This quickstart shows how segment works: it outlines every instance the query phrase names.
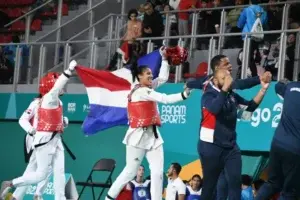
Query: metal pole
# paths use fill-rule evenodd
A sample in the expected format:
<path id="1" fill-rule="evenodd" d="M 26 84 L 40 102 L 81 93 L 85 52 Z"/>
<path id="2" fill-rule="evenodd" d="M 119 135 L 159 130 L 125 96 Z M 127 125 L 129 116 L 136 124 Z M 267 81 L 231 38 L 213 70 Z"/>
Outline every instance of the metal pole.
<path id="1" fill-rule="evenodd" d="M 213 43 L 214 39 L 212 36 L 209 43 L 208 58 L 208 66 L 207 73 L 210 74 L 211 74 L 211 70 L 212 72 L 211 67 L 211 60 L 213 56 L 212 54 L 213 48 Z"/>
<path id="2" fill-rule="evenodd" d="M 194 12 L 196 13 L 193 13 L 192 18 L 192 26 L 191 35 L 194 36 L 197 35 L 198 21 L 198 13 Z M 195 46 L 196 41 L 197 40 L 193 37 L 192 36 L 190 46 L 190 50 L 192 51 L 196 45 Z"/>
<path id="3" fill-rule="evenodd" d="M 220 29 L 220 33 L 225 33 L 225 29 L 226 23 L 225 25 L 226 19 L 226 11 L 224 10 L 223 9 L 221 14 Z M 221 54 L 224 41 L 224 36 L 220 36 L 219 38 L 218 45 L 218 51 L 217 49 L 218 54 Z"/>
<path id="4" fill-rule="evenodd" d="M 152 52 L 153 48 L 151 40 L 149 40 L 147 44 L 147 54 Z"/>
<path id="5" fill-rule="evenodd" d="M 59 0 L 58 3 L 57 21 L 57 28 L 58 28 L 56 32 L 56 42 L 60 41 L 61 39 L 61 32 L 62 12 L 63 4 L 63 0 Z M 54 65 L 57 65 L 59 62 L 59 53 L 60 45 L 58 44 L 55 45 L 55 50 Z"/>
<path id="6" fill-rule="evenodd" d="M 13 91 L 16 92 L 17 92 L 17 86 L 19 82 L 20 72 L 20 66 L 21 62 L 20 64 L 21 56 L 21 49 L 18 45 L 16 49 L 15 62 L 14 70 L 13 85 Z"/>
<path id="7" fill-rule="evenodd" d="M 122 14 L 121 19 L 121 24 L 123 25 L 124 20 L 124 16 L 126 13 L 126 0 L 120 0 L 122 1 L 121 8 L 121 16 Z"/>
<path id="8" fill-rule="evenodd" d="M 32 74 L 33 58 L 33 45 L 31 45 L 29 51 L 29 56 L 28 65 L 27 74 L 26 83 L 29 84 L 31 83 Z"/>
<path id="9" fill-rule="evenodd" d="M 90 59 L 90 65 L 92 69 L 95 69 L 95 61 L 94 63 L 95 59 L 94 61 L 95 46 L 95 42 L 93 42 L 91 46 Z"/>
<path id="10" fill-rule="evenodd" d="M 90 29 L 89 38 L 90 40 L 94 40 L 95 38 L 95 27 L 93 26 L 94 16 L 94 11 L 92 10 L 90 10 L 89 15 L 89 25 Z M 92 7 L 93 1 L 94 0 L 88 0 L 88 9 L 91 9 L 93 6 Z"/>
<path id="11" fill-rule="evenodd" d="M 114 19 L 113 17 L 115 16 L 111 16 L 109 19 L 108 28 L 108 35 L 109 39 L 112 39 L 113 37 L 113 29 L 114 23 Z M 112 53 L 112 44 L 114 43 L 110 42 L 108 44 L 108 49 L 107 64 L 109 64 L 110 60 L 111 59 L 109 59 Z"/>
<path id="12" fill-rule="evenodd" d="M 43 76 L 45 64 L 44 60 L 45 56 L 46 48 L 44 45 L 41 45 L 40 49 L 39 60 L 39 64 L 38 79 L 38 84 L 40 81 L 42 76 Z"/>
<path id="13" fill-rule="evenodd" d="M 247 78 L 247 69 L 249 65 L 249 52 L 251 43 L 251 39 L 247 34 L 244 40 L 243 52 L 242 65 L 241 75 L 241 79 L 243 79 Z"/>
<path id="14" fill-rule="evenodd" d="M 295 52 L 294 62 L 293 75 L 293 79 L 294 81 L 298 81 L 298 77 L 300 65 L 299 58 L 300 60 L 300 32 L 298 32 L 296 36 Z"/>
<path id="15" fill-rule="evenodd" d="M 25 33 L 25 41 L 27 44 L 30 40 L 30 32 L 32 17 L 32 15 L 27 15 L 25 19 L 26 26 Z"/>
<path id="16" fill-rule="evenodd" d="M 281 35 L 280 46 L 279 58 L 278 65 L 279 63 L 278 68 L 278 73 L 277 80 L 280 80 L 284 78 L 285 76 L 285 72 L 286 50 L 287 37 L 286 33 L 282 33 Z"/>
<path id="17" fill-rule="evenodd" d="M 164 36 L 167 37 L 170 35 L 170 21 L 169 23 L 170 19 L 169 13 L 166 13 L 166 17 L 165 22 L 166 22 L 165 27 Z M 165 39 L 165 46 L 168 46 L 169 42 L 169 39 Z"/>
<path id="18" fill-rule="evenodd" d="M 64 69 L 67 69 L 70 62 L 71 48 L 70 44 L 68 43 L 67 43 L 64 48 Z"/>

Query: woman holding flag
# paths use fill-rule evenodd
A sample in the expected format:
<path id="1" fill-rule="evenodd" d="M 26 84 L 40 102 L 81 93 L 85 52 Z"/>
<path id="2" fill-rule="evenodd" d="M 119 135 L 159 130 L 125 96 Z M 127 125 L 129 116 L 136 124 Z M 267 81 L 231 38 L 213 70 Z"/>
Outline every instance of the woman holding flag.
<path id="1" fill-rule="evenodd" d="M 166 82 L 168 80 L 169 72 L 169 64 L 179 64 L 178 61 L 183 62 L 186 58 L 186 52 L 183 48 L 178 51 L 168 51 L 168 49 L 161 48 L 162 62 L 159 77 L 153 80 L 152 70 L 145 66 L 137 67 L 136 63 L 131 69 L 134 77 L 138 82 L 131 91 L 128 97 L 128 106 L 127 106 L 129 122 L 129 128 L 123 141 L 126 146 L 126 166 L 111 187 L 107 195 L 106 200 L 115 199 L 126 184 L 133 179 L 145 155 L 150 165 L 151 177 L 151 198 L 155 200 L 161 200 L 162 198 L 164 158 L 163 151 L 163 140 L 157 128 L 157 126 L 161 125 L 160 117 L 158 112 L 157 103 L 161 103 L 168 104 L 178 102 L 186 99 L 190 94 L 190 90 L 186 88 L 183 92 L 169 95 L 156 92 L 154 89 Z"/>

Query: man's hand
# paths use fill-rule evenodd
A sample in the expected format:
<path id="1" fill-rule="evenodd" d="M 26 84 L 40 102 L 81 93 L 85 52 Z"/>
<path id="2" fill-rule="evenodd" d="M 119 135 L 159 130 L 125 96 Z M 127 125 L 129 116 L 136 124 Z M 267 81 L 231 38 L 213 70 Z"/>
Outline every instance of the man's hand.
<path id="1" fill-rule="evenodd" d="M 231 75 L 228 74 L 225 78 L 223 87 L 222 88 L 223 91 L 228 92 L 233 82 L 233 80 L 231 76 Z"/>
<path id="2" fill-rule="evenodd" d="M 264 72 L 263 75 L 260 76 L 260 81 L 266 83 L 270 83 L 272 79 L 272 74 L 271 73 L 267 71 L 268 72 Z"/>
<path id="3" fill-rule="evenodd" d="M 63 124 L 65 128 L 67 127 L 69 123 L 69 119 L 67 117 L 63 117 Z"/>
<path id="4" fill-rule="evenodd" d="M 267 90 L 270 84 L 271 83 L 266 83 L 262 81 L 261 83 L 262 87 L 262 89 Z"/>
<path id="5" fill-rule="evenodd" d="M 159 50 L 161 57 L 162 55 L 162 60 L 167 60 L 166 49 L 165 45 L 164 47 L 163 45 Z"/>
<path id="6" fill-rule="evenodd" d="M 77 62 L 74 60 L 72 60 L 69 65 L 69 68 L 67 68 L 71 71 L 73 71 L 77 65 Z"/>

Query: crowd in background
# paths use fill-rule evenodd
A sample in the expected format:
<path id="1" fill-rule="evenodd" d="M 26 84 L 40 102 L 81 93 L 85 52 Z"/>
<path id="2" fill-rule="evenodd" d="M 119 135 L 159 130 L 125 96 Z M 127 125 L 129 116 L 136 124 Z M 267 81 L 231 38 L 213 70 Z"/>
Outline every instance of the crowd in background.
<path id="1" fill-rule="evenodd" d="M 178 35 L 187 35 L 191 34 L 193 13 L 192 9 L 203 8 L 213 8 L 227 6 L 233 6 L 248 5 L 244 8 L 238 8 L 226 9 L 226 13 L 225 33 L 252 32 L 253 26 L 257 18 L 261 18 L 262 30 L 280 30 L 282 22 L 283 5 L 277 5 L 259 6 L 260 3 L 268 3 L 285 2 L 281 0 L 190 0 L 148 0 L 137 8 L 129 9 L 127 26 L 123 37 L 121 45 L 126 46 L 128 53 L 127 57 L 122 59 L 122 55 L 118 51 L 111 57 L 111 61 L 107 69 L 112 70 L 117 69 L 118 58 L 125 64 L 129 64 L 146 53 L 148 40 L 140 42 L 135 39 L 139 38 L 158 37 L 164 36 L 167 19 L 170 28 L 169 35 L 173 36 Z M 248 76 L 255 76 L 265 71 L 271 71 L 275 78 L 278 70 L 279 42 L 280 34 L 263 35 L 263 40 L 251 40 L 249 56 Z M 220 32 L 222 10 L 205 11 L 197 12 L 198 24 L 196 28 L 196 34 L 212 34 Z M 296 33 L 289 33 L 287 42 L 286 53 L 286 59 L 285 77 L 291 80 L 293 77 L 295 58 Z M 223 49 L 235 48 L 242 49 L 237 56 L 237 62 L 241 69 L 242 59 L 242 51 L 244 36 L 224 37 Z M 292 4 L 289 10 L 287 29 L 300 29 L 300 4 Z M 8 67 L 1 67 L 0 71 L 4 71 L 1 76 L 0 83 L 11 83 L 12 79 L 11 72 L 14 70 L 7 70 Z M 209 38 L 197 38 L 195 48 L 199 50 L 207 50 L 209 45 Z M 164 40 L 151 40 L 154 44 L 154 51 L 164 44 Z M 190 71 L 189 62 L 183 64 L 183 79 L 185 73 Z M 184 45 L 187 49 L 191 47 L 189 38 L 184 39 Z M 30 9 L 34 8 L 42 4 L 44 0 L 40 0 L 30 7 Z M 189 12 L 184 12 L 170 13 L 167 18 L 166 12 L 171 11 L 183 11 L 186 10 L 192 10 Z M 44 9 L 52 9 L 57 6 L 55 0 L 53 3 Z M 2 61 L 1 66 L 11 65 L 14 66 L 14 62 L 7 63 Z M 179 40 L 169 41 L 169 45 L 176 45 Z M 6 18 L 2 17 L 0 25 L 5 23 Z M 238 79 L 240 76 L 240 69 L 237 74 Z M 3 51 L 6 58 L 6 51 Z M 207 68 L 206 64 L 203 68 Z"/>
<path id="2" fill-rule="evenodd" d="M 285 1 L 267 0 L 149 0 L 144 4 L 140 5 L 139 9 L 131 9 L 128 13 L 128 21 L 126 33 L 123 39 L 123 43 L 128 42 L 130 54 L 124 64 L 130 64 L 131 57 L 137 56 L 131 51 L 136 51 L 132 47 L 132 43 L 138 43 L 135 38 L 159 37 L 163 36 L 165 31 L 166 20 L 169 20 L 171 36 L 178 35 L 187 35 L 191 34 L 193 13 L 192 9 L 203 8 L 213 8 L 227 6 L 235 6 L 248 5 L 244 8 L 225 9 L 227 13 L 225 27 L 225 33 L 254 32 L 253 28 L 257 18 L 261 19 L 262 31 L 273 30 L 281 30 L 283 10 L 284 5 L 275 5 L 261 6 L 257 4 L 283 2 Z M 248 77 L 255 76 L 264 71 L 271 71 L 275 78 L 277 74 L 278 66 L 279 48 L 280 34 L 265 34 L 258 40 L 253 36 L 251 40 L 248 73 Z M 222 10 L 207 11 L 197 12 L 198 18 L 198 25 L 196 28 L 196 34 L 212 34 L 220 32 L 221 16 Z M 285 77 L 292 81 L 293 76 L 296 36 L 297 32 L 288 34 L 286 54 L 286 64 Z M 223 49 L 238 48 L 242 50 L 237 56 L 238 63 L 241 67 L 243 42 L 245 36 L 224 37 Z M 300 11 L 300 4 L 292 4 L 289 10 L 287 29 L 300 29 L 300 15 L 296 14 Z M 198 38 L 196 41 L 196 49 L 201 50 L 207 50 L 209 45 L 209 38 Z M 144 40 L 141 44 L 135 44 L 134 46 L 142 45 L 138 48 L 143 50 L 139 56 L 145 54 L 146 47 L 148 40 Z M 116 64 L 117 54 L 115 54 L 109 67 L 112 70 L 116 69 Z M 152 40 L 155 50 L 163 44 L 163 40 Z M 165 12 L 174 10 L 178 11 L 191 10 L 190 12 L 184 12 L 170 13 L 168 19 Z M 188 38 L 183 40 L 186 48 L 190 48 L 190 39 Z M 240 69 L 236 77 L 240 78 Z"/>
<path id="3" fill-rule="evenodd" d="M 166 200 L 170 200 L 183 199 L 187 200 L 192 199 L 200 199 L 202 187 L 202 179 L 199 174 L 195 174 L 188 180 L 182 180 L 179 175 L 182 170 L 182 166 L 178 163 L 175 162 L 170 164 L 169 168 L 166 174 L 168 176 L 166 177 L 167 183 L 165 184 L 164 195 Z M 136 199 L 135 195 L 139 195 L 140 194 L 139 198 L 143 198 L 141 197 L 144 196 L 144 198 L 151 199 L 150 192 L 150 183 L 151 181 L 150 176 L 146 177 L 144 176 L 145 172 L 145 169 L 143 165 L 141 165 L 138 170 L 135 178 L 126 185 L 123 189 L 119 195 L 116 200 L 129 200 Z M 241 177 L 242 182 L 241 189 L 241 200 L 253 200 L 256 196 L 257 192 L 261 186 L 266 182 L 261 179 L 252 180 L 252 177 L 244 173 Z M 279 199 L 279 194 L 275 194 L 270 200 L 275 200 Z M 143 192 L 139 192 L 142 190 Z"/>

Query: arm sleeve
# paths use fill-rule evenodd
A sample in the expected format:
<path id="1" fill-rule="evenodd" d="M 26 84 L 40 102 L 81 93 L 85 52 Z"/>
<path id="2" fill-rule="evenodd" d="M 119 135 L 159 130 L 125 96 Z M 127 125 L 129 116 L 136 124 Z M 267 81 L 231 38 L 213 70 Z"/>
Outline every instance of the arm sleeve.
<path id="1" fill-rule="evenodd" d="M 284 97 L 285 92 L 286 90 L 287 84 L 282 82 L 277 82 L 279 83 L 276 83 L 275 87 L 275 91 L 278 96 L 283 99 Z"/>
<path id="2" fill-rule="evenodd" d="M 232 89 L 239 89 L 241 90 L 248 89 L 260 84 L 260 80 L 259 76 L 254 77 L 245 79 L 239 79 L 234 81 L 232 87 Z"/>
<path id="3" fill-rule="evenodd" d="M 169 95 L 162 93 L 157 92 L 152 89 L 147 89 L 147 91 L 140 95 L 142 100 L 158 102 L 159 103 L 169 104 L 178 102 L 183 100 L 186 99 L 186 95 L 183 93 L 171 94 Z"/>
<path id="4" fill-rule="evenodd" d="M 210 92 L 205 92 L 202 97 L 202 107 L 206 108 L 209 111 L 214 114 L 218 114 L 221 111 L 226 99 L 227 93 L 222 91 L 217 94 Z"/>
<path id="5" fill-rule="evenodd" d="M 65 86 L 68 81 L 70 76 L 71 76 L 71 72 L 67 69 L 68 70 L 65 70 L 63 74 L 62 73 L 56 81 L 53 87 L 48 93 L 44 95 L 43 99 L 42 104 L 41 106 L 44 108 L 50 108 L 50 109 L 58 107 L 60 102 L 59 97 L 60 93 Z"/>
<path id="6" fill-rule="evenodd" d="M 241 29 L 243 29 L 244 26 L 246 22 L 246 9 L 243 9 L 243 11 L 241 13 L 237 23 L 237 27 Z"/>
<path id="7" fill-rule="evenodd" d="M 238 107 L 237 118 L 247 121 L 251 120 L 252 114 L 258 106 L 258 104 L 257 104 L 252 100 L 249 101 L 245 99 L 239 95 L 235 93 L 235 98 L 238 104 Z"/>
<path id="8" fill-rule="evenodd" d="M 185 195 L 186 193 L 186 186 L 181 180 L 179 185 L 178 183 L 178 195 Z"/>
<path id="9" fill-rule="evenodd" d="M 36 110 L 38 106 L 38 101 L 36 100 L 34 100 L 24 112 L 20 118 L 19 120 L 19 124 L 23 129 L 26 132 L 30 134 L 34 131 L 34 127 L 31 125 L 30 121 L 34 116 L 36 112 Z"/>
<path id="10" fill-rule="evenodd" d="M 160 70 L 159 75 L 156 79 L 153 80 L 152 84 L 152 88 L 154 88 L 154 89 L 160 86 L 168 81 L 169 77 L 169 65 L 167 61 L 166 60 L 162 60 L 161 66 Z"/>

